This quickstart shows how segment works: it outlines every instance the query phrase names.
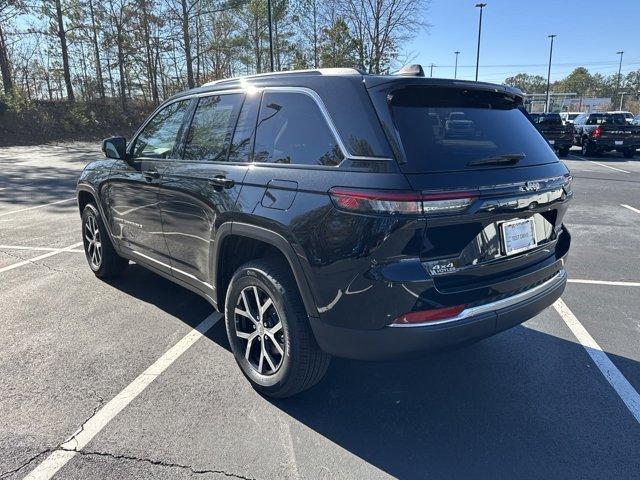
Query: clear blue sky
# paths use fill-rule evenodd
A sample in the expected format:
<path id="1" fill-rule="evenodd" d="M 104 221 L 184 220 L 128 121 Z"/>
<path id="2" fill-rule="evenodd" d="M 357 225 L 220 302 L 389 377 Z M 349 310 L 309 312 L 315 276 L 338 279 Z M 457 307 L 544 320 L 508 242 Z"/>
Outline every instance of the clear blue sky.
<path id="1" fill-rule="evenodd" d="M 488 4 L 484 9 L 483 17 L 479 80 L 501 83 L 508 76 L 521 72 L 546 76 L 549 53 L 549 34 L 557 34 L 554 45 L 552 69 L 552 81 L 564 77 L 578 66 L 585 66 L 592 73 L 599 72 L 606 75 L 617 73 L 619 56 L 615 52 L 624 50 L 622 73 L 640 69 L 640 0 L 482 0 Z M 428 77 L 430 63 L 435 64 L 433 77 L 453 78 L 454 51 L 460 50 L 458 78 L 474 79 L 479 9 L 474 7 L 476 0 L 432 0 L 426 19 L 432 25 L 427 33 L 423 32 L 405 48 L 408 53 L 413 53 L 412 62 L 422 64 Z"/>

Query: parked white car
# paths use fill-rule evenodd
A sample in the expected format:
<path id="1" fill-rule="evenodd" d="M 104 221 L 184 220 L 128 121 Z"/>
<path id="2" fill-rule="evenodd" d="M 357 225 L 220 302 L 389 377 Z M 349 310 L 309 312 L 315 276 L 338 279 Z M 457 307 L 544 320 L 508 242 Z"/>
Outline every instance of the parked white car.
<path id="1" fill-rule="evenodd" d="M 585 112 L 560 112 L 560 115 L 564 124 L 573 124 L 574 119 L 579 115 Z"/>

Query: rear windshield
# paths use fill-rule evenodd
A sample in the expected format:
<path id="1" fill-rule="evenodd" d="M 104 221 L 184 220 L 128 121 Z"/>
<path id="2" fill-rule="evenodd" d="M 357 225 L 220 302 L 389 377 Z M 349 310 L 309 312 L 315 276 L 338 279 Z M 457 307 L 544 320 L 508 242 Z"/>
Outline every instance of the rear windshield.
<path id="1" fill-rule="evenodd" d="M 498 156 L 517 156 L 521 158 L 516 166 L 524 166 L 558 161 L 556 157 L 546 142 L 521 109 L 521 105 L 512 97 L 501 93 L 428 86 L 424 87 L 409 87 L 393 92 L 390 102 L 393 118 L 400 137 L 407 161 L 405 171 L 422 172 L 435 172 L 465 170 L 491 167 L 468 164 Z"/>
<path id="2" fill-rule="evenodd" d="M 586 124 L 593 125 L 609 124 L 620 125 L 624 125 L 627 123 L 625 118 L 623 114 L 591 114 Z"/>
<path id="3" fill-rule="evenodd" d="M 531 114 L 534 123 L 544 125 L 562 125 L 563 123 L 561 118 L 559 114 Z"/>

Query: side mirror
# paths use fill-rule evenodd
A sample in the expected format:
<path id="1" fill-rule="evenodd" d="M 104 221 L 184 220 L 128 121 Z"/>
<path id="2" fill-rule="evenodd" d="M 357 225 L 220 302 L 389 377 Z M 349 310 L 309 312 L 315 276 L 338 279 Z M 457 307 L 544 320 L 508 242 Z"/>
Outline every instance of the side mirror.
<path id="1" fill-rule="evenodd" d="M 109 158 L 125 160 L 126 158 L 126 139 L 123 137 L 113 137 L 103 140 L 102 146 L 102 150 L 106 157 Z"/>

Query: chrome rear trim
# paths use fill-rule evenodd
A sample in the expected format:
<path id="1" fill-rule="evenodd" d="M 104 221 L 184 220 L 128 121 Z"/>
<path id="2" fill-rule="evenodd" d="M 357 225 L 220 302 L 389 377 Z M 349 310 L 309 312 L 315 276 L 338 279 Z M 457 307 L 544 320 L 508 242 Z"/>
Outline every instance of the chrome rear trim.
<path id="1" fill-rule="evenodd" d="M 566 270 L 563 267 L 555 276 L 543 283 L 530 289 L 507 298 L 493 302 L 465 309 L 456 316 L 440 320 L 428 322 L 412 324 L 390 324 L 389 327 L 397 327 L 404 328 L 421 327 L 446 324 L 455 322 L 485 313 L 494 311 L 509 307 L 534 297 L 545 290 L 559 284 L 567 278 Z"/>

